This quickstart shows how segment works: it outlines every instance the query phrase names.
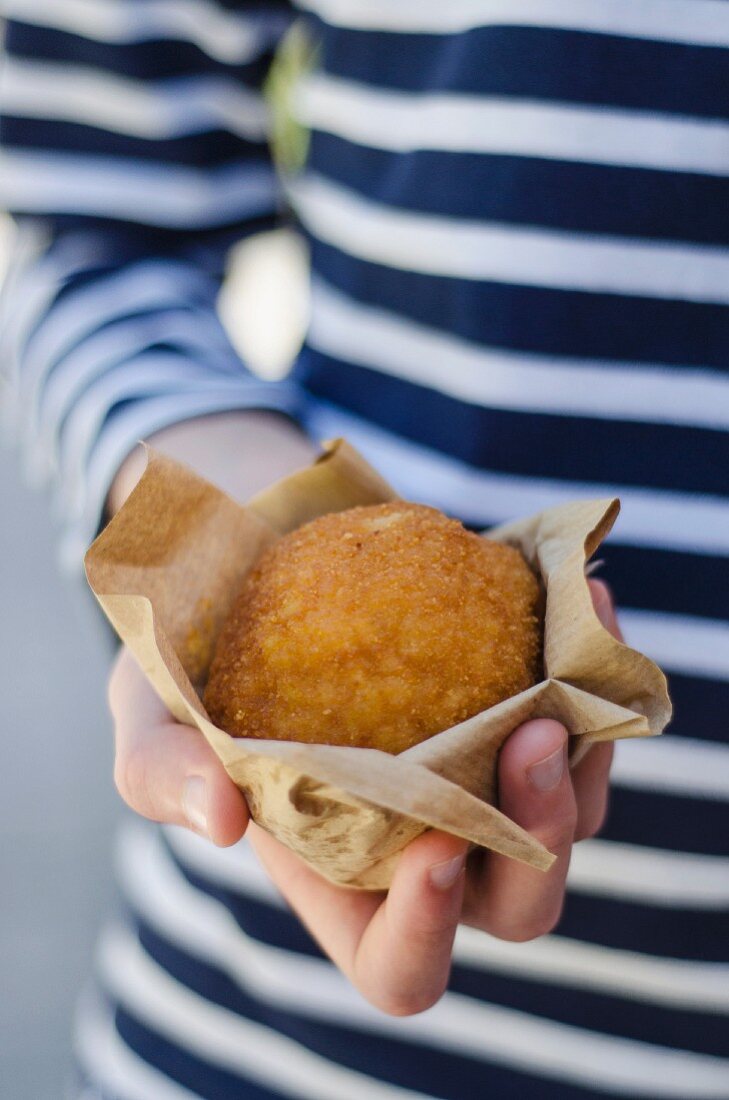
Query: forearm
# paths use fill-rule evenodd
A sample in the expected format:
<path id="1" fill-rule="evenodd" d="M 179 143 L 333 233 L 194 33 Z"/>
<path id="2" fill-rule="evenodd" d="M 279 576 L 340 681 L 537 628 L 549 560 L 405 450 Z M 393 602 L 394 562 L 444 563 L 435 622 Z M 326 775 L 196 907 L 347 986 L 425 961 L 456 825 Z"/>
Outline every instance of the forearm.
<path id="1" fill-rule="evenodd" d="M 263 409 L 294 417 L 301 411 L 300 393 L 292 382 L 265 382 L 247 372 L 218 317 L 216 303 L 231 243 L 280 222 L 280 188 L 269 154 L 266 107 L 261 88 L 270 51 L 291 18 L 281 3 L 212 1 L 207 5 L 217 26 L 230 32 L 227 60 L 205 56 L 209 37 L 174 14 L 172 4 L 158 31 L 184 48 L 151 50 L 146 34 L 89 40 L 82 32 L 70 0 L 35 5 L 31 23 L 10 16 L 0 31 L 8 61 L 6 103 L 0 104 L 0 140 L 6 171 L 0 174 L 0 206 L 13 215 L 19 228 L 3 290 L 0 368 L 8 383 L 2 402 L 34 484 L 48 483 L 57 494 L 61 561 L 75 572 L 101 521 L 113 479 L 138 439 L 151 439 L 168 426 L 229 411 Z M 147 132 L 135 110 L 121 109 L 110 119 L 105 102 L 147 102 L 154 125 Z M 82 74 L 100 94 L 80 98 L 67 95 L 73 73 Z M 238 435 L 225 465 L 245 468 Z M 85 0 L 89 18 L 102 17 L 107 0 Z M 39 66 L 32 56 L 52 46 L 53 60 Z M 167 80 L 184 75 L 172 104 Z M 211 61 L 217 74 L 214 102 L 210 98 Z M 235 188 L 230 188 L 230 166 L 235 165 Z"/>
<path id="2" fill-rule="evenodd" d="M 189 466 L 239 501 L 244 501 L 269 484 L 311 461 L 317 450 L 295 422 L 281 414 L 255 410 L 247 410 L 207 416 L 185 421 L 166 428 L 150 437 L 148 441 L 151 446 Z M 142 448 L 136 448 L 122 465 L 112 485 L 107 503 L 109 513 L 113 515 L 121 506 L 140 478 L 145 466 L 145 457 Z"/>

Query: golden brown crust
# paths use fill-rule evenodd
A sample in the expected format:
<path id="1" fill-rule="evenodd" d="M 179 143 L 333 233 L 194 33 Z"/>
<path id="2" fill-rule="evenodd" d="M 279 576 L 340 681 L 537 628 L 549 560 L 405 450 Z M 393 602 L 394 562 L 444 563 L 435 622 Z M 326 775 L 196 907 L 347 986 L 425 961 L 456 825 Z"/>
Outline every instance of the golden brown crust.
<path id="1" fill-rule="evenodd" d="M 203 702 L 214 722 L 233 735 L 372 747 L 396 753 L 529 687 L 540 677 L 541 642 L 539 584 L 518 550 L 475 535 L 434 509 L 397 501 L 323 516 L 287 535 L 266 552 L 245 582 L 218 641 Z"/>

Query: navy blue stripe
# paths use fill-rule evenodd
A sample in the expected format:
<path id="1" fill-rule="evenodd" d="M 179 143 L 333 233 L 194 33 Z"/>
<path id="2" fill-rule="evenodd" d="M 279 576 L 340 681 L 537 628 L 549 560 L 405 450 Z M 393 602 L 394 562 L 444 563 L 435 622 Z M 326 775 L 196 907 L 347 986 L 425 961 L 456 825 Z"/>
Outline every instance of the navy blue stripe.
<path id="1" fill-rule="evenodd" d="M 418 92 L 454 92 L 530 98 L 580 104 L 600 104 L 713 118 L 729 118 L 729 89 L 725 49 L 548 28 L 508 26 L 480 27 L 464 33 L 444 36 L 357 31 L 323 26 L 323 66 L 331 73 L 352 80 Z"/>
<path id="2" fill-rule="evenodd" d="M 727 1055 L 727 1020 L 711 1012 L 692 1012 L 641 1001 L 629 996 L 611 996 L 568 987 L 506 976 L 496 971 L 480 970 L 455 965 L 449 983 L 452 991 L 567 1025 L 665 1047 L 722 1057 Z"/>
<path id="3" fill-rule="evenodd" d="M 162 834 L 161 835 L 168 857 L 191 886 L 220 902 L 230 913 L 243 932 L 260 941 L 276 947 L 297 952 L 315 958 L 325 957 L 312 937 L 290 910 L 262 902 L 210 880 L 179 859 Z"/>
<path id="4" fill-rule="evenodd" d="M 504 284 L 495 282 L 434 276 L 392 268 L 354 258 L 334 247 L 316 240 L 312 242 L 313 269 L 341 292 L 365 304 L 381 307 L 403 317 L 486 346 L 555 355 L 716 368 L 729 373 L 729 310 L 726 306 Z"/>
<path id="5" fill-rule="evenodd" d="M 242 219 L 211 229 L 204 227 L 176 228 L 170 229 L 111 218 L 102 218 L 80 214 L 50 214 L 43 217 L 54 237 L 62 238 L 66 233 L 89 232 L 99 234 L 99 251 L 116 267 L 130 260 L 182 256 L 192 257 L 206 269 L 223 277 L 226 252 L 245 237 L 280 226 L 282 221 L 281 213 L 273 212 L 267 215 Z M 115 256 L 119 263 L 113 263 Z"/>
<path id="6" fill-rule="evenodd" d="M 112 43 L 93 40 L 60 30 L 23 23 L 16 19 L 8 22 L 6 30 L 6 49 L 9 55 L 36 61 L 72 61 L 75 65 L 86 66 L 133 79 L 153 80 L 202 74 L 233 76 L 248 86 L 260 87 L 270 67 L 273 52 L 267 50 L 245 64 L 231 64 L 210 57 L 191 42 L 168 40 L 148 40 L 130 43 Z M 283 23 L 285 14 L 279 5 L 272 8 L 274 16 L 279 12 Z"/>
<path id="7" fill-rule="evenodd" d="M 729 833 L 729 806 L 727 802 L 665 794 L 650 790 L 639 790 L 615 785 L 611 788 L 609 813 L 600 837 L 616 842 L 632 844 L 666 850 L 725 857 L 727 853 L 727 837 Z"/>
<path id="8" fill-rule="evenodd" d="M 597 575 L 604 577 L 612 587 L 618 606 L 670 612 L 714 619 L 729 619 L 729 557 L 683 553 L 675 551 L 619 545 L 609 540 L 597 551 L 596 558 L 604 562 Z M 616 537 L 620 538 L 620 519 L 617 520 Z"/>
<path id="9" fill-rule="evenodd" d="M 676 1010 L 669 1007 L 636 1001 L 632 997 L 574 989 L 559 983 L 543 982 L 510 975 L 506 976 L 494 970 L 455 964 L 447 988 L 483 1002 L 495 1004 L 578 1027 L 584 1027 L 614 1035 L 717 1055 L 726 1053 L 725 1021 L 720 1021 L 709 1012 Z M 141 919 L 135 917 L 142 929 L 142 941 L 155 959 L 160 942 L 169 948 L 168 942 Z M 237 984 L 225 978 L 230 991 L 221 1003 L 232 1010 L 250 1014 L 250 1008 L 242 1008 L 238 998 L 243 997 Z M 246 934 L 258 942 L 296 953 L 296 948 L 281 942 L 273 943 L 264 925 L 262 935 L 246 930 Z M 172 971 L 179 980 L 189 984 L 190 974 L 185 972 L 189 957 L 188 953 L 175 948 L 181 970 Z M 192 987 L 210 998 L 211 984 L 198 984 Z M 162 965 L 168 966 L 169 955 L 166 950 Z M 249 901 L 243 895 L 240 900 L 241 908 Z M 208 963 L 205 968 L 213 972 L 218 968 Z M 292 925 L 298 922 L 293 915 L 288 915 Z"/>
<path id="10" fill-rule="evenodd" d="M 612 540 L 620 538 L 620 518 L 615 531 L 598 549 L 592 561 L 593 575 L 606 581 L 611 588 L 619 612 L 621 607 L 688 615 L 715 621 L 729 619 L 729 557 L 626 545 Z M 683 727 L 687 727 L 690 718 L 699 729 L 708 724 L 714 732 L 706 736 L 724 741 L 727 727 L 716 723 L 729 709 L 729 684 L 719 681 L 708 684 L 706 678 L 686 677 L 672 674 L 670 678 L 672 692 Z M 464 525 L 477 533 L 484 533 L 483 522 L 459 516 Z"/>
<path id="11" fill-rule="evenodd" d="M 186 256 L 137 254 L 135 241 L 131 235 L 117 239 L 113 236 L 105 238 L 103 244 L 110 245 L 117 241 L 116 262 L 113 255 L 99 253 L 98 264 L 78 271 L 63 280 L 47 310 L 49 315 L 58 303 L 69 298 L 86 287 L 103 284 L 103 280 L 116 280 L 126 274 L 130 282 L 141 269 L 146 271 L 155 270 L 161 278 L 169 277 L 171 287 L 175 286 L 175 276 L 180 272 L 191 277 L 183 289 L 175 288 L 177 296 L 175 304 L 178 308 L 199 309 L 209 312 L 214 305 L 219 288 L 217 282 L 217 256 L 210 255 L 211 264 L 207 270 L 203 262 L 193 266 Z M 121 296 L 115 304 L 117 308 L 112 321 L 146 315 L 149 311 L 141 306 L 131 310 Z M 108 322 L 98 324 L 96 331 L 102 331 Z M 124 248 L 124 241 L 130 246 L 127 252 Z"/>
<path id="12" fill-rule="evenodd" d="M 240 13 L 244 12 L 257 15 L 275 12 L 288 12 L 295 9 L 295 5 L 284 0 L 215 0 L 216 6 L 222 9 Z"/>
<path id="13" fill-rule="evenodd" d="M 729 961 L 729 946 L 726 933 L 728 915 L 724 910 L 686 910 L 676 906 L 669 909 L 570 891 L 557 934 L 606 946 L 650 955 L 711 961 Z M 265 943 L 318 958 L 324 957 L 315 942 L 289 911 L 265 904 L 207 879 L 181 862 L 170 851 L 170 856 L 184 878 L 194 887 L 222 903 L 245 933 Z M 727 836 L 725 825 L 719 832 L 720 837 Z M 668 811 L 676 815 L 675 802 Z M 633 829 L 640 831 L 640 817 Z"/>
<path id="14" fill-rule="evenodd" d="M 538 1084 L 538 1095 L 545 1100 L 583 1100 L 593 1092 L 498 1067 L 488 1062 L 381 1035 L 375 1035 L 340 1025 L 309 1019 L 290 1010 L 278 1009 L 249 997 L 219 967 L 204 963 L 185 954 L 158 935 L 150 926 L 139 921 L 139 936 L 144 949 L 167 971 L 181 983 L 232 1012 L 275 1029 L 326 1058 L 366 1075 L 446 1100 L 462 1100 L 466 1097 L 494 1096 L 520 1098 L 531 1093 L 517 1091 Z"/>
<path id="15" fill-rule="evenodd" d="M 729 178 L 525 157 L 434 151 L 399 153 L 362 146 L 331 134 L 314 131 L 310 149 L 310 166 L 366 198 L 399 208 L 439 215 L 653 239 L 680 240 L 713 245 L 729 244 Z M 449 182 L 456 176 L 460 184 L 454 189 Z"/>
<path id="16" fill-rule="evenodd" d="M 134 162 L 143 163 L 148 161 L 203 168 L 221 168 L 227 164 L 249 158 L 252 165 L 271 164 L 266 140 L 250 141 L 225 131 L 214 130 L 161 140 L 157 138 L 150 139 L 112 132 L 92 126 L 63 121 L 17 118 L 5 114 L 0 122 L 0 141 L 10 153 L 19 150 L 38 151 L 68 155 L 86 154 L 121 158 L 119 167 L 133 174 Z"/>
<path id="17" fill-rule="evenodd" d="M 726 909 L 684 909 L 677 905 L 664 908 L 568 891 L 563 915 L 556 931 L 559 935 L 604 946 L 654 956 L 713 962 L 729 962 L 729 914 Z"/>
<path id="18" fill-rule="evenodd" d="M 114 1016 L 116 1029 L 124 1043 L 142 1059 L 168 1078 L 184 1086 L 206 1100 L 284 1100 L 281 1093 L 263 1088 L 241 1075 L 232 1073 L 191 1053 L 185 1048 L 172 1042 L 147 1026 L 122 1007 L 117 1006 Z"/>
<path id="19" fill-rule="evenodd" d="M 434 390 L 377 371 L 338 361 L 309 348 L 300 358 L 299 376 L 310 393 L 414 442 L 423 444 L 478 468 L 526 476 L 534 475 L 534 453 L 539 455 L 540 476 L 547 478 L 643 486 L 678 491 L 720 494 L 729 491 L 729 433 L 679 426 L 516 412 L 471 405 Z"/>
<path id="20" fill-rule="evenodd" d="M 275 13 L 289 14 L 293 11 L 296 15 L 295 3 L 290 3 L 286 0 L 215 0 L 216 6 L 229 11 L 240 13 L 249 13 L 258 17 Z"/>
<path id="21" fill-rule="evenodd" d="M 670 694 L 674 705 L 674 718 L 670 732 L 690 737 L 727 744 L 727 717 L 729 713 L 729 681 L 710 681 L 700 677 L 671 674 L 669 681 Z"/>

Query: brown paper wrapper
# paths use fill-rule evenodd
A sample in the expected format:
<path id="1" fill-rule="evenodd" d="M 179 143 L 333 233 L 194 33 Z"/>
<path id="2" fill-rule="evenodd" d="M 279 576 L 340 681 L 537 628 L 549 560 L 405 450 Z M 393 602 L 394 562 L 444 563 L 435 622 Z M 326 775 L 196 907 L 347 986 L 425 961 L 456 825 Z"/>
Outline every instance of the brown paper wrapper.
<path id="1" fill-rule="evenodd" d="M 216 638 L 244 578 L 262 551 L 283 534 L 324 513 L 395 499 L 394 491 L 347 443 L 328 443 L 319 461 L 264 491 L 243 508 L 207 481 L 170 459 L 150 450 L 146 472 L 122 509 L 89 549 L 85 560 L 89 582 L 107 616 L 166 705 L 180 721 L 199 728 L 247 799 L 253 818 L 331 881 L 361 888 L 386 889 L 401 849 L 429 826 L 542 869 L 548 868 L 555 857 L 495 807 L 495 762 L 502 743 L 517 724 L 535 716 L 561 720 L 571 732 L 571 761 L 578 761 L 592 742 L 659 734 L 671 712 L 664 675 L 651 660 L 612 638 L 595 616 L 585 576 L 585 564 L 611 528 L 620 508 L 616 499 L 570 503 L 489 532 L 490 537 L 518 546 L 542 581 L 546 594 L 543 682 L 396 756 L 369 749 L 231 737 L 211 723 L 200 700 Z"/>

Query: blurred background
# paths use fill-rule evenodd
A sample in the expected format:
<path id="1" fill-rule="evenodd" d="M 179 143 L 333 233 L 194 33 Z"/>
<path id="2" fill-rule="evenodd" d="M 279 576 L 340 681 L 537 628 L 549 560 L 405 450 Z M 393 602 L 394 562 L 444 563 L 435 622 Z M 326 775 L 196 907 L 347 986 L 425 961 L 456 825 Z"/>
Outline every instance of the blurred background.
<path id="1" fill-rule="evenodd" d="M 91 969 L 94 938 L 104 915 L 113 903 L 112 856 L 114 827 L 123 810 L 112 781 L 112 733 L 105 700 L 105 684 L 114 649 L 113 639 L 81 577 L 64 576 L 57 565 L 56 536 L 49 499 L 27 487 L 19 458 L 6 444 L 0 452 L 0 694 L 2 710 L 3 754 L 0 770 L 0 880 L 3 886 L 0 921 L 0 1100 L 59 1100 L 70 1063 L 70 1033 L 75 1000 Z M 220 311 L 233 339 L 252 368 L 269 378 L 284 374 L 297 348 L 306 317 L 306 257 L 300 242 L 284 230 L 251 239 L 232 253 L 229 275 L 221 296 Z M 12 240 L 12 225 L 0 216 L 0 274 Z"/>
<path id="2" fill-rule="evenodd" d="M 68 1058 L 70 1016 L 77 991 L 88 970 L 94 932 L 111 896 L 109 856 L 113 826 L 120 807 L 111 782 L 111 739 L 104 698 L 104 680 L 113 645 L 81 584 L 59 577 L 52 530 L 44 499 L 22 487 L 16 457 L 4 451 L 0 466 L 0 552 L 4 564 L 0 584 L 0 684 L 3 720 L 3 763 L 0 772 L 0 879 L 4 885 L 0 916 L 0 1095 L 5 1100 L 50 1100 L 60 1097 Z"/>

